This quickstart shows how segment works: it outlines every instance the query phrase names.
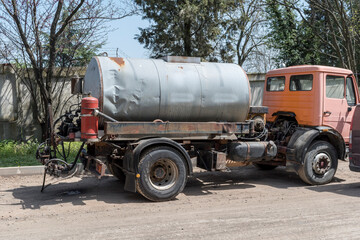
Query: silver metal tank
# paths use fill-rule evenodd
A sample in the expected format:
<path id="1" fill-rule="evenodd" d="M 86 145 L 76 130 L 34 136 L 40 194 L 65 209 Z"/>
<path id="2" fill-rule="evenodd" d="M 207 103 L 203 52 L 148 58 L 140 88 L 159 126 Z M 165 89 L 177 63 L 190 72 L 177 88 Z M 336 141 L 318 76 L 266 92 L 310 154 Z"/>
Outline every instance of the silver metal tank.
<path id="1" fill-rule="evenodd" d="M 91 96 L 98 98 L 101 111 L 119 121 L 151 121 L 158 119 L 165 121 L 189 122 L 212 121 L 242 122 L 246 120 L 250 104 L 250 88 L 247 76 L 243 69 L 236 64 L 201 62 L 198 58 L 168 57 L 164 59 L 133 59 L 102 57 L 94 57 L 89 64 L 84 81 L 83 93 L 91 93 Z"/>

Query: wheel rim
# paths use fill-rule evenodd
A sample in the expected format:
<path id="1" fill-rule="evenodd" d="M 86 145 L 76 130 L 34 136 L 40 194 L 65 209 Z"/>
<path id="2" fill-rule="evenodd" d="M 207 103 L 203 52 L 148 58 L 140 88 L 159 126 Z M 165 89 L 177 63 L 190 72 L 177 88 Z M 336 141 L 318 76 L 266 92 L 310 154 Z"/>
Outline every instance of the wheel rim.
<path id="1" fill-rule="evenodd" d="M 313 169 L 316 174 L 318 174 L 322 175 L 326 173 L 331 167 L 331 158 L 325 153 L 320 153 L 316 155 L 313 162 Z"/>
<path id="2" fill-rule="evenodd" d="M 160 190 L 165 190 L 170 188 L 175 184 L 177 180 L 179 175 L 178 172 L 178 168 L 176 164 L 170 159 L 160 159 L 154 163 L 151 167 L 150 170 L 149 179 L 151 184 L 155 189 Z"/>

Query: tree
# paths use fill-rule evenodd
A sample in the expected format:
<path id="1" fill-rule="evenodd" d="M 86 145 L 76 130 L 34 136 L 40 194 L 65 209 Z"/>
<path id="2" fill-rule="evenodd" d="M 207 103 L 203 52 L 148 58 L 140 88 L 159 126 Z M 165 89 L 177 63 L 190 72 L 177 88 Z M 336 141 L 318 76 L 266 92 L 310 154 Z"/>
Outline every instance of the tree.
<path id="1" fill-rule="evenodd" d="M 147 49 L 151 50 L 151 57 L 157 57 L 168 55 L 193 56 L 201 57 L 208 60 L 216 60 L 215 51 L 215 42 L 218 40 L 221 33 L 221 21 L 224 13 L 232 1 L 220 0 L 189 0 L 167 1 L 145 0 L 135 0 L 136 4 L 140 7 L 143 15 L 143 19 L 147 19 L 152 22 L 149 27 L 144 29 L 140 28 L 140 34 L 135 37 L 140 43 L 144 44 Z"/>
<path id="2" fill-rule="evenodd" d="M 102 32 L 99 28 L 96 32 L 92 31 L 89 32 L 92 23 L 87 26 L 86 27 L 82 21 L 71 21 L 68 25 L 64 30 L 56 44 L 56 49 L 58 49 L 55 60 L 56 67 L 64 68 L 73 67 L 81 67 L 86 65 L 105 43 L 105 41 L 102 36 L 107 34 L 106 32 Z M 69 15 L 69 11 L 65 9 L 62 14 L 61 20 L 59 21 L 64 21 Z M 44 50 L 45 54 L 49 53 L 49 42 L 45 42 L 45 48 Z M 44 32 L 45 39 L 49 40 L 49 36 Z"/>
<path id="3" fill-rule="evenodd" d="M 258 52 L 259 48 L 264 45 L 267 35 L 265 31 L 264 25 L 266 21 L 263 0 L 243 0 L 239 1 L 233 1 L 233 4 L 229 4 L 223 17 L 222 23 L 224 30 L 223 37 L 220 38 L 224 43 L 221 49 L 221 58 L 224 60 L 231 61 L 231 59 L 236 58 L 238 64 L 242 66 L 249 57 L 256 52 Z"/>
<path id="4" fill-rule="evenodd" d="M 356 52 L 360 53 L 355 47 L 359 42 L 359 33 L 358 28 L 359 24 L 354 17 L 359 10 L 359 4 L 357 1 L 347 0 L 346 1 L 340 0 L 322 0 L 318 1 L 310 0 L 306 0 L 313 12 L 323 16 L 323 20 L 321 25 L 311 25 L 311 23 L 298 7 L 297 10 L 301 15 L 306 23 L 311 26 L 316 37 L 329 49 L 327 56 L 335 61 L 337 66 L 350 69 L 357 73 L 359 61 Z M 321 32 L 316 32 L 322 30 Z"/>
<path id="5" fill-rule="evenodd" d="M 89 57 L 92 53 L 92 49 L 96 49 L 96 44 L 102 35 L 106 33 L 103 29 L 106 22 L 112 19 L 119 19 L 134 13 L 134 9 L 125 9 L 122 1 L 115 3 L 111 1 L 85 0 L 32 0 L 28 1 L 14 0 L 0 0 L 0 54 L 6 61 L 10 62 L 22 82 L 31 93 L 33 118 L 42 128 L 44 138 L 47 134 L 49 127 L 49 108 L 56 114 L 64 100 L 61 99 L 65 84 L 64 80 L 53 82 L 54 77 L 64 76 L 68 78 L 69 68 L 83 63 L 73 58 L 79 55 Z"/>
<path id="6" fill-rule="evenodd" d="M 143 19 L 149 20 L 151 24 L 148 28 L 140 29 L 140 34 L 136 36 L 136 39 L 151 51 L 151 57 L 159 57 L 167 55 L 196 56 L 209 61 L 235 62 L 240 65 L 249 66 L 253 69 L 254 64 L 247 60 L 253 61 L 259 57 L 264 47 L 265 41 L 267 35 L 265 29 L 264 0 L 183 0 L 175 1 L 135 0 L 136 4 L 140 7 L 143 15 Z M 264 70 L 267 63 L 262 63 Z"/>
<path id="7" fill-rule="evenodd" d="M 320 44 L 314 36 L 311 28 L 310 28 L 300 20 L 299 21 L 295 10 L 289 5 L 290 1 L 267 0 L 267 10 L 270 32 L 268 40 L 269 46 L 278 51 L 278 54 L 276 58 L 278 65 L 284 64 L 287 66 L 307 64 L 319 64 L 320 62 L 318 49 Z"/>
<path id="8" fill-rule="evenodd" d="M 355 47 L 359 42 L 359 27 L 358 14 L 360 5 L 358 1 L 348 0 L 344 1 L 340 0 L 306 0 L 306 5 L 301 5 L 302 1 L 286 0 L 271 0 L 272 6 L 276 5 L 285 8 L 289 11 L 296 12 L 301 22 L 299 25 L 306 34 L 303 38 L 308 39 L 309 43 L 305 44 L 304 47 L 298 48 L 301 44 L 292 46 L 303 56 L 307 53 L 314 56 L 314 62 L 326 65 L 331 65 L 350 69 L 355 73 L 359 68 L 359 62 L 358 58 L 360 51 Z M 281 36 L 280 30 L 273 33 L 278 36 Z M 281 42 L 275 39 L 274 44 L 278 43 L 282 46 Z M 276 30 L 276 24 L 272 24 L 272 28 Z M 303 57 L 298 60 L 305 59 Z"/>

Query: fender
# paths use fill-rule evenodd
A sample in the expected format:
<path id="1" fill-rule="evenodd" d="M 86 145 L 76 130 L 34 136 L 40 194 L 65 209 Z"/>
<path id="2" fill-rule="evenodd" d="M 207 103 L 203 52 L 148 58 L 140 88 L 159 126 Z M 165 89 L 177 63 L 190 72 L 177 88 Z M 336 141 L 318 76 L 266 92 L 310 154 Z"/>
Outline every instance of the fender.
<path id="1" fill-rule="evenodd" d="M 332 128 L 328 127 L 319 126 L 314 128 L 298 128 L 296 132 L 292 136 L 287 146 L 286 153 L 286 157 L 287 161 L 286 166 L 288 171 L 297 171 L 304 162 L 305 155 L 312 142 L 315 140 L 323 140 L 327 141 L 333 145 L 337 152 L 338 158 L 343 160 L 345 157 L 346 151 L 345 153 L 346 147 L 345 142 L 342 136 L 337 131 Z"/>
<path id="2" fill-rule="evenodd" d="M 135 184 L 136 180 L 136 175 L 138 172 L 138 165 L 140 161 L 140 157 L 142 152 L 147 148 L 158 145 L 171 147 L 179 151 L 184 157 L 187 168 L 187 174 L 190 175 L 193 173 L 193 170 L 190 157 L 184 148 L 178 143 L 170 139 L 166 138 L 153 138 L 149 139 L 141 140 L 130 145 L 136 148 L 128 150 L 125 155 L 123 161 L 123 167 L 127 170 L 126 175 L 126 179 L 124 189 L 132 192 L 136 192 L 136 188 Z"/>
<path id="3" fill-rule="evenodd" d="M 295 120 L 296 114 L 294 112 L 282 111 L 278 111 L 276 112 L 275 112 L 271 115 L 274 116 L 281 117 L 281 116 L 294 118 Z"/>

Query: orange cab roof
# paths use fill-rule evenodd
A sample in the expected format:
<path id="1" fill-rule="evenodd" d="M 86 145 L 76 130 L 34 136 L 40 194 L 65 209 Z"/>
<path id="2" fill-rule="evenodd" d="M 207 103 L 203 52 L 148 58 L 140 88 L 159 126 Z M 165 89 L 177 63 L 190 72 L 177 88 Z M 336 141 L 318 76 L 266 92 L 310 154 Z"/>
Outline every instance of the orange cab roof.
<path id="1" fill-rule="evenodd" d="M 333 73 L 348 74 L 352 74 L 352 71 L 347 69 L 335 67 L 316 65 L 297 65 L 299 66 L 294 66 L 283 68 L 272 70 L 271 70 L 266 74 L 269 75 L 273 75 L 291 73 L 296 73 L 315 72 L 324 72 Z"/>

